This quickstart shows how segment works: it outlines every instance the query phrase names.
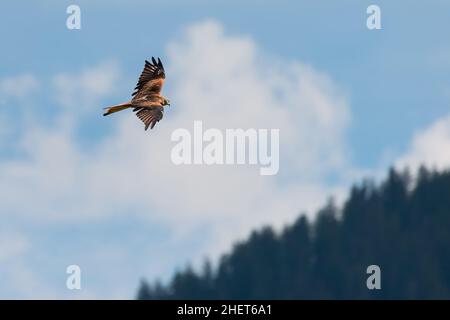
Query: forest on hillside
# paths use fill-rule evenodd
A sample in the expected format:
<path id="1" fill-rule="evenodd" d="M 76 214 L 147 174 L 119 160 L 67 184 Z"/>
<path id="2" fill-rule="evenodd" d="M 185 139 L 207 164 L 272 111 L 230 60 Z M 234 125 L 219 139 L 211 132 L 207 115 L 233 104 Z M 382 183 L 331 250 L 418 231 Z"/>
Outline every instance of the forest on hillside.
<path id="1" fill-rule="evenodd" d="M 341 208 L 336 208 L 331 201 L 319 211 L 314 221 L 308 221 L 303 215 L 280 233 L 275 233 L 270 226 L 253 232 L 247 240 L 236 244 L 229 254 L 223 255 L 214 269 L 207 261 L 202 272 L 196 272 L 190 267 L 176 273 L 168 284 L 142 282 L 137 294 L 137 299 L 450 299 L 450 171 L 439 172 L 421 168 L 413 179 L 407 171 L 401 172 L 391 169 L 386 180 L 379 184 L 367 180 L 352 187 L 349 197 Z M 381 290 L 368 290 L 366 283 L 368 276 L 367 267 L 371 265 L 379 265 L 381 273 Z"/>

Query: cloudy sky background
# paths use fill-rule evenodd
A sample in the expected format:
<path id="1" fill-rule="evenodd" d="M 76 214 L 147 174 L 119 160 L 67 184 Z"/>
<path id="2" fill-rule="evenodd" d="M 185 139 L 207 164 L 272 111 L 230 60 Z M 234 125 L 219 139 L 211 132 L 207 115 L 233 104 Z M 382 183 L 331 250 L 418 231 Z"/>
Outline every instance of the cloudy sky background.
<path id="1" fill-rule="evenodd" d="M 366 177 L 380 180 L 389 166 L 417 168 L 421 163 L 445 169 L 450 163 L 450 43 L 448 39 L 450 3 L 443 1 L 396 3 L 389 1 L 323 1 L 319 4 L 303 1 L 214 1 L 185 1 L 76 1 L 26 1 L 0 4 L 1 69 L 0 78 L 0 298 L 133 298 L 141 278 L 165 280 L 189 262 L 199 266 L 205 257 L 215 258 L 229 250 L 234 241 L 245 238 L 252 229 L 268 224 L 280 228 L 303 212 L 312 218 L 330 195 L 342 202 L 350 185 Z M 192 130 L 194 120 L 202 120 L 205 128 L 280 128 L 280 170 L 277 176 L 260 176 L 257 166 L 175 166 L 170 160 L 171 134 L 177 127 Z M 146 58 L 159 55 L 166 66 L 167 80 L 164 93 L 173 103 L 153 131 L 147 132 L 131 112 L 102 118 L 102 107 L 128 100 Z M 366 6 L 376 2 L 382 9 L 382 30 L 370 31 L 366 28 Z M 70 291 L 65 288 L 67 265 L 78 264 L 82 271 L 82 291 Z M 75 3 L 81 7 L 82 30 L 66 30 L 66 6 Z"/>

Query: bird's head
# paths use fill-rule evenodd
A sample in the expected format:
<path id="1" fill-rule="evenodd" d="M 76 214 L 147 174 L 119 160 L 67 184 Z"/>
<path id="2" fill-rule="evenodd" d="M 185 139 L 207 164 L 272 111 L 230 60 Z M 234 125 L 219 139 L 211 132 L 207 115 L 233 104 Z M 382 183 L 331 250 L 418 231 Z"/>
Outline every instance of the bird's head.
<path id="1" fill-rule="evenodd" d="M 167 106 L 166 105 L 170 106 L 170 100 L 166 98 L 164 98 L 163 102 L 163 106 Z"/>

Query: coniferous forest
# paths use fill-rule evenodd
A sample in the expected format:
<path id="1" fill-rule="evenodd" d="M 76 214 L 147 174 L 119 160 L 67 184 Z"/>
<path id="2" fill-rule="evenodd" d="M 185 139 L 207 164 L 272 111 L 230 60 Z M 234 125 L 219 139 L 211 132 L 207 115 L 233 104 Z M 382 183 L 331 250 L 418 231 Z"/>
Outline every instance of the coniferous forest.
<path id="1" fill-rule="evenodd" d="M 336 208 L 331 201 L 318 212 L 315 221 L 309 221 L 303 216 L 279 233 L 275 233 L 270 226 L 253 232 L 247 240 L 236 244 L 230 253 L 222 256 L 216 269 L 206 262 L 202 272 L 195 272 L 189 267 L 175 274 L 167 286 L 156 282 L 142 281 L 137 294 L 138 299 L 450 299 L 450 171 L 438 172 L 421 168 L 413 179 L 407 171 L 401 173 L 391 169 L 386 180 L 379 184 L 367 180 L 354 186 L 342 208 Z M 369 275 L 366 268 L 371 265 L 378 265 L 380 269 L 381 289 L 369 290 L 366 283 Z"/>

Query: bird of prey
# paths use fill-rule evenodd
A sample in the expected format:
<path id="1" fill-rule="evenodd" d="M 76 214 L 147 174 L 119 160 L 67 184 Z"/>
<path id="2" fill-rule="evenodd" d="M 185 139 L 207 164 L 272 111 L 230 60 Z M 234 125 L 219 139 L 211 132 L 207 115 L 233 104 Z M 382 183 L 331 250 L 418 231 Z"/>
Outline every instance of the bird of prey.
<path id="1" fill-rule="evenodd" d="M 144 122 L 146 131 L 150 126 L 152 130 L 156 123 L 163 118 L 164 107 L 170 104 L 170 100 L 161 95 L 161 91 L 165 78 L 165 73 L 163 65 L 160 59 L 156 60 L 152 56 L 152 63 L 145 60 L 144 68 L 140 76 L 137 84 L 132 95 L 131 101 L 105 108 L 104 116 L 130 108 L 134 111 L 139 119 Z"/>

